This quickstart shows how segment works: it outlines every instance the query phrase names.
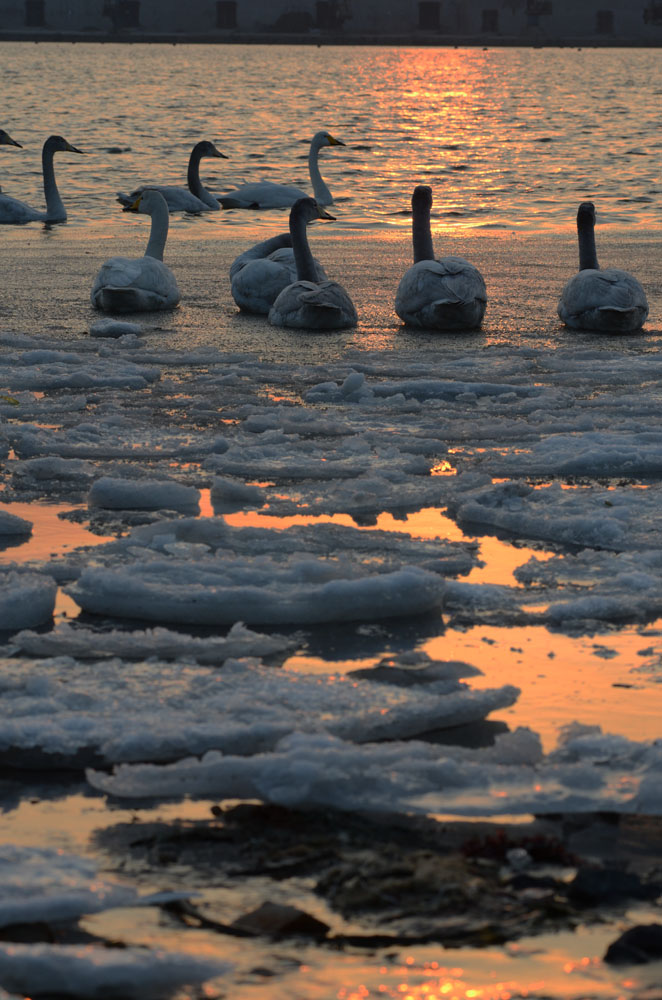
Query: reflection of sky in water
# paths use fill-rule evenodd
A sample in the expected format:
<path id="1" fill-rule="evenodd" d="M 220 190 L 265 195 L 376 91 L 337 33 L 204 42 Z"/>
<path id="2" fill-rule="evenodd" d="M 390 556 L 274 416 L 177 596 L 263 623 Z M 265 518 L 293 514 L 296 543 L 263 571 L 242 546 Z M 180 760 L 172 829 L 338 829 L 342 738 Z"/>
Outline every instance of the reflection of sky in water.
<path id="1" fill-rule="evenodd" d="M 339 225 L 352 230 L 408 223 L 409 198 L 414 184 L 424 182 L 434 187 L 436 226 L 519 226 L 531 231 L 573 227 L 576 204 L 587 197 L 597 201 L 600 225 L 652 228 L 660 224 L 659 149 L 659 63 L 655 50 L 473 49 L 358 47 L 74 45 L 5 43 L 0 46 L 0 85 L 5 96 L 3 125 L 26 149 L 2 149 L 0 181 L 7 194 L 41 205 L 40 146 L 47 134 L 59 132 L 92 155 L 84 158 L 59 155 L 56 170 L 72 226 L 126 223 L 114 201 L 115 193 L 141 182 L 184 183 L 189 150 L 200 137 L 214 140 L 231 159 L 202 161 L 202 178 L 217 193 L 240 182 L 265 178 L 310 187 L 307 175 L 307 142 L 316 129 L 327 127 L 347 142 L 348 149 L 323 150 L 320 165 L 335 197 Z M 234 211 L 198 219 L 178 217 L 175 226 L 210 237 L 222 225 L 255 225 L 255 214 Z M 264 213 L 266 226 L 273 226 L 273 214 Z"/>

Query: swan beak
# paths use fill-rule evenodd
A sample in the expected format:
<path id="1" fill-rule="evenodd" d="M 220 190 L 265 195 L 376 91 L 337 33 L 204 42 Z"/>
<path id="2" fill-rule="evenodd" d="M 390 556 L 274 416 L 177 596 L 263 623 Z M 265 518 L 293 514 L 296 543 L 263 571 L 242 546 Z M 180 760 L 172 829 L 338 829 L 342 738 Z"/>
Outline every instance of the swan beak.
<path id="1" fill-rule="evenodd" d="M 2 140 L 2 144 L 12 145 L 19 148 L 23 148 L 21 144 L 9 136 L 8 133 L 4 133 Z"/>
<path id="2" fill-rule="evenodd" d="M 125 212 L 139 212 L 139 208 L 141 201 L 141 196 L 139 196 L 133 203 L 124 207 L 123 210 Z"/>
<path id="3" fill-rule="evenodd" d="M 67 142 L 66 145 L 66 150 L 71 152 L 78 153 L 83 155 L 87 155 L 83 151 L 79 149 Z"/>
<path id="4" fill-rule="evenodd" d="M 341 140 L 330 134 L 329 133 L 328 138 L 329 145 L 334 146 L 338 145 L 339 146 L 345 146 L 346 144 Z"/>
<path id="5" fill-rule="evenodd" d="M 225 154 L 223 153 L 214 146 L 212 155 L 215 157 L 220 158 L 230 158 Z"/>
<path id="6" fill-rule="evenodd" d="M 332 221 L 336 221 L 336 217 L 333 216 L 325 210 L 325 209 L 318 205 L 318 213 L 320 218 Z"/>

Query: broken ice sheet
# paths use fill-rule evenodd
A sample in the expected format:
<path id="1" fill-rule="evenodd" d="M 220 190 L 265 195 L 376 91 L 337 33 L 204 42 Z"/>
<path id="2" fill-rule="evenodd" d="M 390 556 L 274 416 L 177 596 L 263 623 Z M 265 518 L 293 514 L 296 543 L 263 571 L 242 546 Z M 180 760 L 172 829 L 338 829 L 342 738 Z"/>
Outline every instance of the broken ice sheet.
<path id="1" fill-rule="evenodd" d="M 133 798 L 255 798 L 271 803 L 298 808 L 327 806 L 343 810 L 371 810 L 484 816 L 513 814 L 602 811 L 662 814 L 662 748 L 654 743 L 640 743 L 606 735 L 583 742 L 581 733 L 555 751 L 543 757 L 538 736 L 525 728 L 497 736 L 494 746 L 484 749 L 469 749 L 409 741 L 358 745 L 325 733 L 299 733 L 283 738 L 272 751 L 239 757 L 212 750 L 200 759 L 190 758 L 166 766 L 119 764 L 111 774 L 88 770 L 87 779 L 93 786 L 114 796 Z"/>
<path id="2" fill-rule="evenodd" d="M 170 952 L 133 948 L 111 949 L 93 946 L 0 943 L 0 985 L 26 996 L 53 995 L 97 1000 L 139 998 L 161 1000 L 174 994 L 179 987 L 197 985 L 229 972 L 228 964 L 217 960 Z"/>
<path id="3" fill-rule="evenodd" d="M 265 667 L 252 660 L 228 660 L 221 670 L 184 663 L 99 661 L 93 667 L 66 657 L 31 662 L 25 659 L 7 660 L 0 684 L 0 753 L 15 764 L 47 766 L 49 755 L 55 767 L 86 754 L 90 762 L 167 761 L 217 748 L 225 753 L 252 754 L 273 748 L 279 740 L 295 731 L 330 732 L 350 741 L 401 739 L 442 728 L 483 720 L 490 712 L 513 704 L 520 692 L 511 686 L 476 690 L 445 674 L 412 688 L 353 679 L 345 675 L 313 676 Z"/>

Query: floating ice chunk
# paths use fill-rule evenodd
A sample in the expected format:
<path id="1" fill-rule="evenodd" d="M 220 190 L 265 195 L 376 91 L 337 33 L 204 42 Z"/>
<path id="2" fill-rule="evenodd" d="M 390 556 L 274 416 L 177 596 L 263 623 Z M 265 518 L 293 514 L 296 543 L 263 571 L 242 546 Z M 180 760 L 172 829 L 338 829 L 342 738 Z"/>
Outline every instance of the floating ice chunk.
<path id="1" fill-rule="evenodd" d="M 90 336 L 99 338 L 104 337 L 117 338 L 128 335 L 139 336 L 144 331 L 140 324 L 110 319 L 104 319 L 96 322 L 91 325 L 89 331 Z"/>
<path id="2" fill-rule="evenodd" d="M 15 990 L 26 996 L 52 995 L 78 997 L 88 1000 L 106 999 L 129 1000 L 140 998 L 168 997 L 180 987 L 197 985 L 229 971 L 228 964 L 214 959 L 136 948 L 111 949 L 93 946 L 0 943 L 0 982 L 7 990 Z"/>
<path id="3" fill-rule="evenodd" d="M 95 468 L 93 464 L 79 459 L 69 459 L 51 456 L 27 460 L 18 463 L 13 475 L 17 479 L 32 479 L 38 482 L 60 481 L 64 483 L 88 482 L 95 475 Z"/>
<path id="4" fill-rule="evenodd" d="M 57 585 L 52 577 L 35 573 L 9 570 L 0 574 L 0 631 L 10 631 L 38 626 L 46 622 L 52 618 L 56 599 Z"/>
<path id="5" fill-rule="evenodd" d="M 32 531 L 32 522 L 0 509 L 0 536 L 13 536 L 30 535 Z"/>
<path id="6" fill-rule="evenodd" d="M 102 477 L 93 484 L 88 495 L 88 505 L 115 510 L 129 509 L 150 510 L 178 510 L 184 513 L 191 513 L 199 509 L 200 492 L 195 488 L 172 481 L 161 481 L 146 479 L 123 479 L 108 477 Z"/>
<path id="7" fill-rule="evenodd" d="M 6 844 L 0 847 L 0 927 L 21 923 L 50 922 L 74 920 L 84 914 L 89 914 L 115 907 L 135 904 L 138 898 L 134 890 L 106 880 L 99 877 L 97 864 L 91 860 L 40 847 L 29 847 Z"/>
<path id="8" fill-rule="evenodd" d="M 320 677 L 263 667 L 252 661 L 227 660 L 222 670 L 185 663 L 143 662 L 135 665 L 115 660 L 99 660 L 92 671 L 88 665 L 65 657 L 32 663 L 22 660 L 8 660 L 0 689 L 0 751 L 10 751 L 15 765 L 19 760 L 22 766 L 47 766 L 46 756 L 59 763 L 87 757 L 87 763 L 94 757 L 110 762 L 133 761 L 168 761 L 214 749 L 245 756 L 272 749 L 281 738 L 295 731 L 331 732 L 349 741 L 404 739 L 427 732 L 483 720 L 490 712 L 512 705 L 520 692 L 509 685 L 494 689 L 470 690 L 465 684 L 443 677 L 409 688 L 384 683 L 376 684 L 341 675 Z"/>
<path id="9" fill-rule="evenodd" d="M 265 506 L 266 498 L 264 490 L 259 487 L 247 485 L 230 479 L 215 477 L 212 483 L 211 492 L 211 501 L 215 513 L 227 513 L 249 507 L 253 508 Z"/>
<path id="10" fill-rule="evenodd" d="M 110 631 L 99 632 L 62 623 L 48 633 L 21 631 L 12 640 L 12 648 L 26 655 L 39 657 L 69 656 L 84 660 L 97 660 L 119 657 L 125 660 L 139 660 L 151 658 L 167 661 L 190 661 L 202 664 L 219 664 L 230 658 L 247 657 L 264 657 L 296 649 L 296 642 L 286 637 L 253 632 L 237 621 L 232 627 L 225 638 L 213 636 L 205 638 L 198 638 L 170 631 L 164 628 L 136 632 Z"/>
<path id="11" fill-rule="evenodd" d="M 417 811 L 471 815 L 493 815 L 518 813 L 583 812 L 598 809 L 636 813 L 644 800 L 650 813 L 662 813 L 662 783 L 659 778 L 662 749 L 654 744 L 630 743 L 627 751 L 620 740 L 610 755 L 606 740 L 597 754 L 585 753 L 580 761 L 570 762 L 543 755 L 536 735 L 524 729 L 498 736 L 494 747 L 475 750 L 415 742 L 354 745 L 327 734 L 294 734 L 282 740 L 273 751 L 241 758 L 211 751 L 198 760 L 190 758 L 171 765 L 120 765 L 111 773 L 87 771 L 89 783 L 113 795 L 130 798 L 169 797 L 256 798 L 297 808 L 327 806 L 347 810 Z"/>
<path id="12" fill-rule="evenodd" d="M 432 613 L 441 609 L 445 588 L 445 582 L 435 574 L 410 566 L 393 572 L 347 577 L 348 566 L 337 568 L 329 560 L 291 560 L 285 565 L 275 560 L 217 559 L 192 565 L 183 561 L 136 563 L 125 569 L 87 568 L 67 591 L 86 612 L 157 622 L 209 625 L 230 624 L 240 619 L 250 624 L 303 624 L 380 619 Z"/>

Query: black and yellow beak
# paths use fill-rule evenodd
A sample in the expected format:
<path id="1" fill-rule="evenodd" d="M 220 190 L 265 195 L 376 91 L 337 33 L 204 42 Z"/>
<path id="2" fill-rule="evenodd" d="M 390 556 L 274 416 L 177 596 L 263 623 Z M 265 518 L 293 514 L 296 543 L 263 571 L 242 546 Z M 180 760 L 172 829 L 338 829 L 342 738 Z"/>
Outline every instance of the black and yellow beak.
<path id="1" fill-rule="evenodd" d="M 15 140 L 6 132 L 2 131 L 0 135 L 0 144 L 11 145 L 19 148 L 23 148 L 21 144 Z"/>
<path id="2" fill-rule="evenodd" d="M 210 154 L 214 157 L 221 158 L 230 158 L 219 150 L 218 150 L 216 146 L 212 145 L 212 150 L 214 151 Z"/>
<path id="3" fill-rule="evenodd" d="M 346 144 L 341 140 L 337 138 L 330 134 L 328 134 L 329 145 L 334 146 L 345 146 Z"/>
<path id="4" fill-rule="evenodd" d="M 123 210 L 125 212 L 139 212 L 139 207 L 142 199 L 142 195 L 139 195 L 131 204 L 124 207 Z"/>
<path id="5" fill-rule="evenodd" d="M 66 142 L 66 151 L 86 155 L 85 152 L 72 145 L 68 142 Z"/>
<path id="6" fill-rule="evenodd" d="M 319 218 L 328 220 L 332 221 L 336 221 L 336 217 L 333 216 L 325 210 L 325 209 L 318 205 L 318 212 Z"/>

